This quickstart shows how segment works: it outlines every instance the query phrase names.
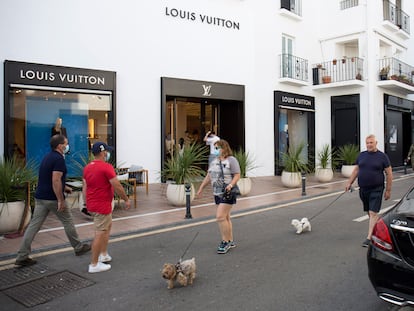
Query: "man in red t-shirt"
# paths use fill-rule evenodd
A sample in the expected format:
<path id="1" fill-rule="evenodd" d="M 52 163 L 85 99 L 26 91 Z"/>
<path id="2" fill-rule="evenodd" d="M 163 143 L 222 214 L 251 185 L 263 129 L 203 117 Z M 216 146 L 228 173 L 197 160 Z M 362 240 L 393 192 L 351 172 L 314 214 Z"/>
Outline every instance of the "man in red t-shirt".
<path id="1" fill-rule="evenodd" d="M 108 264 L 112 259 L 108 253 L 107 249 L 112 222 L 112 202 L 114 195 L 114 191 L 118 195 L 125 201 L 125 205 L 127 209 L 130 207 L 129 199 L 116 175 L 115 171 L 112 165 L 106 162 L 110 159 L 110 152 L 113 148 L 102 142 L 96 142 L 91 149 L 95 159 L 88 164 L 84 169 L 83 176 L 83 194 L 85 199 L 87 210 L 94 216 L 95 236 L 92 245 L 92 257 L 88 272 L 93 273 L 101 272 L 109 270 L 112 266 Z"/>

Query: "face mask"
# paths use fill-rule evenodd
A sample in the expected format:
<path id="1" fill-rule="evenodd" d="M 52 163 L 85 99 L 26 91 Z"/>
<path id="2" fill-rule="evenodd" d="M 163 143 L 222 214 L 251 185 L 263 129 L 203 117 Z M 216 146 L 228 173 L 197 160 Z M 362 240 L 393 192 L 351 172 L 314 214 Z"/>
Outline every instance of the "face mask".
<path id="1" fill-rule="evenodd" d="M 218 157 L 220 154 L 220 150 L 218 149 L 214 149 L 214 153 L 213 154 Z"/>
<path id="2" fill-rule="evenodd" d="M 105 161 L 108 162 L 110 158 L 110 152 L 107 152 L 105 157 Z"/>
<path id="3" fill-rule="evenodd" d="M 70 144 L 66 145 L 63 151 L 63 154 L 67 154 L 68 153 L 70 149 L 69 145 Z"/>

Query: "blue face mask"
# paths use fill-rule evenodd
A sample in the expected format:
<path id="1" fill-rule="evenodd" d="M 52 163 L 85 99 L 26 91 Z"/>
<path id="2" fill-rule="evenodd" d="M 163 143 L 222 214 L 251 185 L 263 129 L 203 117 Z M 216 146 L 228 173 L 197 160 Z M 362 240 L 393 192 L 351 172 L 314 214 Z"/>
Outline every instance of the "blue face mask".
<path id="1" fill-rule="evenodd" d="M 220 150 L 218 149 L 214 149 L 214 153 L 213 153 L 217 158 L 220 154 Z"/>
<path id="2" fill-rule="evenodd" d="M 108 162 L 110 158 L 110 152 L 107 152 L 106 154 L 105 161 Z"/>
<path id="3" fill-rule="evenodd" d="M 65 147 L 64 151 L 63 149 L 63 154 L 67 154 L 68 153 L 70 149 L 70 148 L 68 143 Z"/>

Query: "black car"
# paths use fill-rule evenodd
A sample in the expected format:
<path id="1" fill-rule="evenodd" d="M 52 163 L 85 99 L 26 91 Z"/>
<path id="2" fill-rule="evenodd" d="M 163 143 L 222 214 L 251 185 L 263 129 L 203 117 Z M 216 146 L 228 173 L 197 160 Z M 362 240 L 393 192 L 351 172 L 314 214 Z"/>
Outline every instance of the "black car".
<path id="1" fill-rule="evenodd" d="M 414 186 L 405 195 L 398 204 L 381 217 L 374 227 L 371 243 L 368 249 L 367 257 L 369 274 L 369 278 L 379 297 L 388 302 L 401 306 L 414 305 Z"/>

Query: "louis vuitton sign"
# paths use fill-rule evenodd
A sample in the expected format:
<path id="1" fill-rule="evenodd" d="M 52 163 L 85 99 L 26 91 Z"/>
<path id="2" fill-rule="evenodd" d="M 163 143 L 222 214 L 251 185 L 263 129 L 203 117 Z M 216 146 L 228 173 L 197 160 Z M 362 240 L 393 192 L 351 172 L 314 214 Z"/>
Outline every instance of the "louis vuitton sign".
<path id="1" fill-rule="evenodd" d="M 208 25 L 213 26 L 229 29 L 236 30 L 240 30 L 240 23 L 232 20 L 220 17 L 207 15 L 202 13 L 199 13 L 182 9 L 165 7 L 165 16 L 173 18 L 178 19 L 184 20 L 192 22 L 197 22 Z"/>

